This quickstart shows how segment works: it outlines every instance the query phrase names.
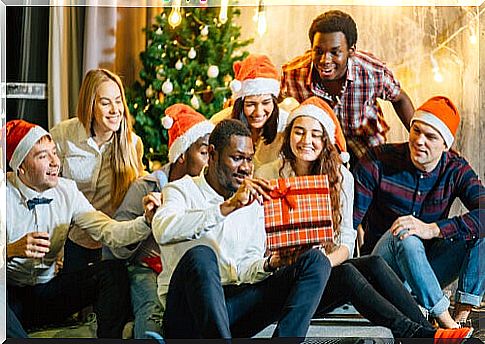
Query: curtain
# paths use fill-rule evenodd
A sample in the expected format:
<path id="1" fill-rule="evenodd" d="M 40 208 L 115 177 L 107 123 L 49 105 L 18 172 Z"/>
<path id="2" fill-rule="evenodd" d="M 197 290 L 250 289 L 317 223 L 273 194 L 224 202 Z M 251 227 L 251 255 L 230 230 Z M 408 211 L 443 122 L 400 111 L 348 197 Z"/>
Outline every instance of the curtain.
<path id="1" fill-rule="evenodd" d="M 50 7 L 49 26 L 48 81 L 48 123 L 50 128 L 59 122 L 75 115 L 80 84 L 82 76 L 82 46 L 83 38 L 81 33 L 83 25 L 84 8 L 80 7 L 70 7 L 55 6 Z"/>
<path id="2" fill-rule="evenodd" d="M 122 79 L 125 87 L 130 86 L 135 82 L 142 67 L 141 61 L 139 57 L 140 52 L 144 50 L 146 41 L 143 29 L 151 24 L 153 17 L 157 14 L 160 9 L 156 7 L 106 7 L 92 6 L 86 8 L 86 12 L 84 38 L 84 53 L 83 74 L 94 68 L 105 68 L 110 70 L 119 75 Z M 136 6 L 142 6 L 147 3 L 139 1 Z"/>

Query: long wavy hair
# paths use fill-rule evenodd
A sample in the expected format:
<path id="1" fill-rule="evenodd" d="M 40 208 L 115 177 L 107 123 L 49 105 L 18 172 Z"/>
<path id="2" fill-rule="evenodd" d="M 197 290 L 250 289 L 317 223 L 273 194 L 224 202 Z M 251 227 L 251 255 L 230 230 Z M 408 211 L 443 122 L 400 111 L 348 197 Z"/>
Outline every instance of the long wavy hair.
<path id="1" fill-rule="evenodd" d="M 266 122 L 263 127 L 262 134 L 264 141 L 267 145 L 272 143 L 276 137 L 278 128 L 279 114 L 279 109 L 276 96 L 272 95 L 272 99 L 274 107 L 272 112 L 270 116 Z M 242 121 L 250 130 L 248 122 L 244 113 L 244 97 L 239 97 L 241 98 L 236 99 L 234 103 L 231 115 L 231 119 L 236 119 Z"/>
<path id="2" fill-rule="evenodd" d="M 112 202 L 113 209 L 117 208 L 123 199 L 131 183 L 139 176 L 143 173 L 144 168 L 140 158 L 142 154 L 143 146 L 141 142 L 137 142 L 138 150 L 133 143 L 133 131 L 130 113 L 127 104 L 123 85 L 120 78 L 115 74 L 105 69 L 93 69 L 87 73 L 82 83 L 80 91 L 77 109 L 77 117 L 84 127 L 89 136 L 94 136 L 94 130 L 96 97 L 99 87 L 102 83 L 110 80 L 116 83 L 120 90 L 124 110 L 120 128 L 114 133 L 113 138 L 111 157 L 112 178 L 113 182 L 111 186 Z"/>
<path id="3" fill-rule="evenodd" d="M 343 177 L 340 168 L 342 161 L 339 153 L 336 147 L 332 144 L 326 131 L 322 126 L 323 135 L 322 138 L 323 148 L 318 158 L 312 164 L 310 171 L 310 175 L 320 175 L 324 174 L 328 176 L 329 184 L 329 190 L 331 202 L 332 217 L 335 239 L 340 239 L 340 225 L 342 220 L 341 207 L 341 194 Z M 296 171 L 297 159 L 291 148 L 290 142 L 293 126 L 297 117 L 285 128 L 281 152 L 284 162 L 279 171 L 279 176 L 283 178 L 282 173 L 285 164 L 289 163 L 293 170 Z"/>

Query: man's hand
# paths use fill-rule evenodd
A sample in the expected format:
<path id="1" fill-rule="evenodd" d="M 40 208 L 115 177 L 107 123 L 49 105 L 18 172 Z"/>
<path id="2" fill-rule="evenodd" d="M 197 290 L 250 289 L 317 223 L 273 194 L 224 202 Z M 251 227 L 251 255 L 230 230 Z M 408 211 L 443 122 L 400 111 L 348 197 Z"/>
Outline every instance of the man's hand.
<path id="1" fill-rule="evenodd" d="M 161 204 L 161 193 L 157 192 L 150 192 L 150 193 L 143 197 L 142 202 L 143 204 L 145 217 L 148 223 L 151 225 L 152 220 L 155 213 L 158 208 Z"/>
<path id="2" fill-rule="evenodd" d="M 406 238 L 411 235 L 415 235 L 425 240 L 430 239 L 441 236 L 440 230 L 436 223 L 426 223 L 418 219 L 411 215 L 406 216 L 402 216 L 395 220 L 390 229 L 392 235 L 397 236 L 399 235 L 400 240 L 404 240 Z"/>
<path id="3" fill-rule="evenodd" d="M 265 270 L 269 272 L 269 271 L 273 271 L 281 267 L 288 266 L 294 264 L 302 253 L 306 252 L 309 248 L 305 246 L 302 246 L 291 251 L 291 254 L 286 254 L 282 255 L 279 251 L 275 251 L 271 253 L 267 261 Z"/>
<path id="4" fill-rule="evenodd" d="M 47 252 L 49 252 L 50 243 L 49 236 L 48 232 L 30 232 L 22 237 L 22 238 L 14 242 L 7 245 L 7 257 L 8 259 L 16 257 L 27 258 L 43 258 Z"/>
<path id="5" fill-rule="evenodd" d="M 265 200 L 270 200 L 271 198 L 267 193 L 275 188 L 270 186 L 267 180 L 259 178 L 246 178 L 242 183 L 234 195 L 230 198 L 221 204 L 221 213 L 225 216 L 238 209 L 251 204 L 256 200 L 261 204 Z"/>

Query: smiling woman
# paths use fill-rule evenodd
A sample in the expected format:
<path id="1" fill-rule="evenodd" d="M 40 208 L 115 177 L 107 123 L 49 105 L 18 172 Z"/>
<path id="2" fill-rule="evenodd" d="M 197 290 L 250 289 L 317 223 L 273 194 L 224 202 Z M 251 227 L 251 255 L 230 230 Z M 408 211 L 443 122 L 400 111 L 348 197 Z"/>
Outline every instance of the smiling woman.
<path id="1" fill-rule="evenodd" d="M 76 181 L 77 186 L 95 208 L 111 216 L 121 202 L 131 183 L 143 173 L 143 165 L 141 159 L 143 152 L 142 140 L 133 132 L 122 83 L 119 77 L 110 71 L 103 69 L 97 69 L 87 72 L 81 87 L 77 109 L 77 117 L 62 122 L 50 130 L 57 146 L 62 168 L 62 176 Z M 99 259 L 101 255 L 101 244 L 92 240 L 81 228 L 75 227 L 71 229 L 65 249 L 64 266 L 65 271 L 73 271 Z"/>
<path id="2" fill-rule="evenodd" d="M 267 55 L 250 54 L 245 60 L 235 62 L 234 67 L 235 77 L 230 86 L 234 103 L 233 107 L 227 108 L 214 115 L 211 120 L 215 125 L 223 119 L 232 118 L 243 122 L 251 132 L 251 137 L 255 148 L 254 163 L 255 169 L 263 164 L 276 160 L 282 143 L 282 137 L 279 133 L 283 131 L 288 113 L 278 107 L 277 100 L 280 91 L 278 71 Z"/>

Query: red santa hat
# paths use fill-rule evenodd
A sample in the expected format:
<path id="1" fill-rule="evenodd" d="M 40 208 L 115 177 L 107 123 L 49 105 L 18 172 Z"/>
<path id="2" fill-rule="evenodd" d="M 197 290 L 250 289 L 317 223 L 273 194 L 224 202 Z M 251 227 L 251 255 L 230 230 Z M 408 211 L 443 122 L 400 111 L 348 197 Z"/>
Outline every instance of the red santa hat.
<path id="1" fill-rule="evenodd" d="M 51 136 L 48 132 L 41 127 L 23 120 L 11 120 L 6 123 L 6 159 L 13 171 L 17 171 L 17 170 L 35 144 L 44 136 Z"/>
<path id="2" fill-rule="evenodd" d="M 164 128 L 168 130 L 169 141 L 168 144 L 169 150 L 168 157 L 170 163 L 174 163 L 187 149 L 201 137 L 212 132 L 214 125 L 210 122 L 202 115 L 189 106 L 184 104 L 179 103 L 168 107 L 165 111 L 165 115 L 162 119 L 162 124 Z"/>
<path id="3" fill-rule="evenodd" d="M 252 54 L 242 61 L 237 61 L 233 64 L 233 68 L 235 75 L 235 79 L 231 81 L 230 86 L 232 93 L 232 97 L 235 99 L 252 95 L 271 94 L 278 98 L 280 90 L 279 74 L 277 69 L 274 64 L 270 61 L 269 57 L 265 55 Z"/>
<path id="4" fill-rule="evenodd" d="M 287 126 L 296 118 L 302 116 L 306 116 L 311 117 L 320 122 L 330 138 L 331 143 L 337 145 L 341 153 L 340 154 L 342 161 L 345 163 L 350 160 L 350 154 L 347 152 L 346 141 L 339 121 L 331 107 L 323 100 L 318 97 L 314 96 L 305 100 L 301 105 L 291 112 L 287 119 Z"/>
<path id="5" fill-rule="evenodd" d="M 440 133 L 444 140 L 447 147 L 450 148 L 454 141 L 458 127 L 460 123 L 460 115 L 457 108 L 449 98 L 442 96 L 435 96 L 428 100 L 416 110 L 412 119 L 411 120 L 411 124 L 415 121 L 421 121 L 433 127 Z"/>

